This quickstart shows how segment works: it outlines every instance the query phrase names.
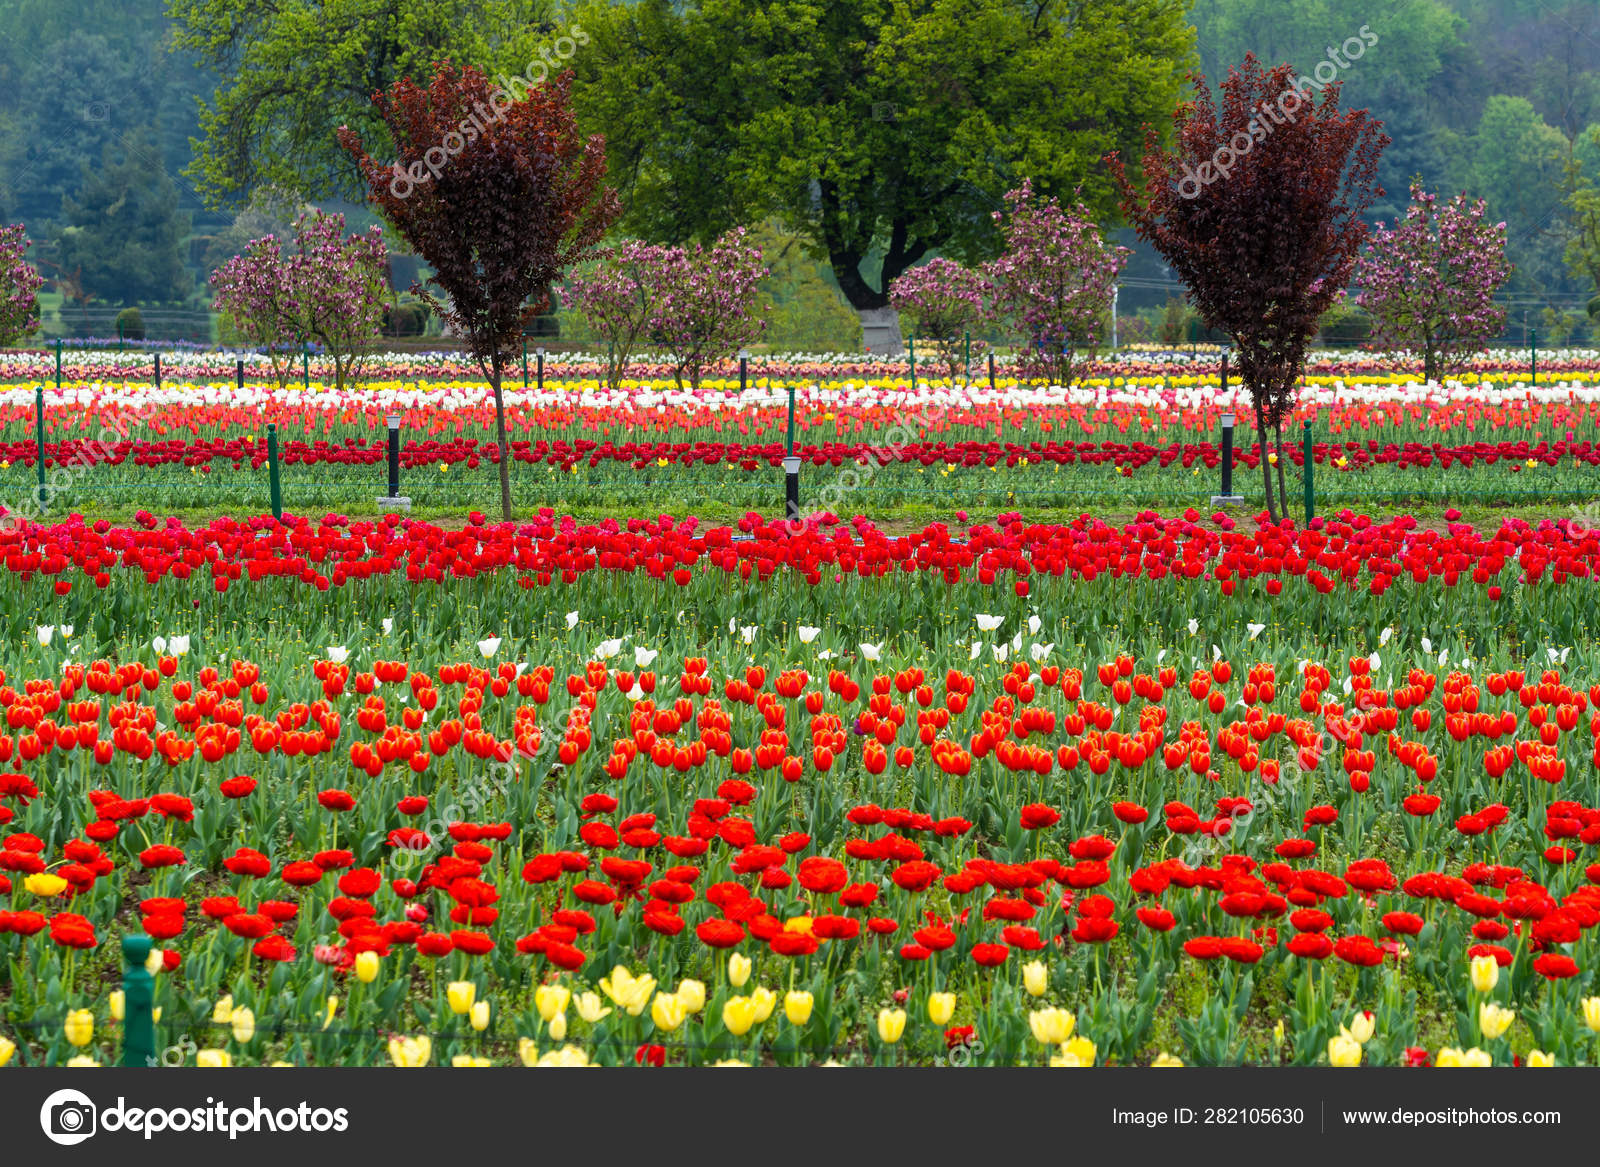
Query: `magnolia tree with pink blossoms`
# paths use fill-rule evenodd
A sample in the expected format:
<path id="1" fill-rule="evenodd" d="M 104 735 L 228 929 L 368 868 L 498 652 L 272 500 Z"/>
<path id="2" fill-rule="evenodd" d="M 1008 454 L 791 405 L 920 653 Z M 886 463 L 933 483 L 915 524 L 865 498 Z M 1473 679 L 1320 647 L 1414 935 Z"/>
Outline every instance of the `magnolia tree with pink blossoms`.
<path id="1" fill-rule="evenodd" d="M 344 216 L 313 211 L 296 219 L 294 248 L 284 255 L 274 235 L 253 240 L 243 254 L 234 257 L 213 272 L 214 308 L 227 316 L 241 335 L 267 352 L 277 384 L 282 385 L 291 371 L 294 354 L 302 343 L 315 341 L 334 363 L 336 386 L 340 388 L 358 372 L 365 359 L 367 345 L 379 330 L 387 294 L 387 254 L 380 227 L 373 227 L 364 235 L 344 236 Z"/>
<path id="2" fill-rule="evenodd" d="M 1082 203 L 1064 210 L 1054 198 L 1035 199 L 1028 179 L 1021 186 L 1005 195 L 1006 210 L 994 213 L 1006 243 L 1004 253 L 987 266 L 986 275 L 994 285 L 997 312 L 1025 341 L 1020 366 L 1024 376 L 1043 378 L 1049 384 L 1070 388 L 1087 366 L 1111 308 L 1116 281 L 1130 251 L 1107 243 Z"/>
<path id="3" fill-rule="evenodd" d="M 1390 231 L 1380 221 L 1354 275 L 1362 290 L 1355 302 L 1372 317 L 1374 342 L 1385 348 L 1422 354 L 1425 378 L 1431 382 L 1458 370 L 1504 328 L 1506 312 L 1494 304 L 1493 296 L 1511 275 L 1511 264 L 1505 259 L 1506 224 L 1485 221 L 1486 202 L 1469 203 L 1464 193 L 1439 207 L 1436 198 L 1413 181 L 1410 205 L 1405 220 Z"/>
<path id="4" fill-rule="evenodd" d="M 0 227 L 0 345 L 12 344 L 33 332 L 38 326 L 36 294 L 43 281 L 36 269 L 23 259 L 29 245 L 23 224 Z"/>
<path id="5" fill-rule="evenodd" d="M 566 296 L 608 346 L 606 377 L 609 387 L 616 390 L 630 358 L 649 335 L 661 295 L 662 278 L 669 265 L 669 255 L 678 249 L 630 240 L 601 250 L 593 263 L 571 276 L 566 283 Z"/>
<path id="6" fill-rule="evenodd" d="M 902 274 L 892 282 L 889 295 L 890 305 L 910 323 L 912 337 L 931 345 L 934 362 L 942 367 L 951 384 L 957 382 L 958 370 L 965 376 L 967 352 L 966 339 L 970 332 L 991 319 L 987 301 L 992 289 L 983 275 L 948 259 L 935 258 Z"/>

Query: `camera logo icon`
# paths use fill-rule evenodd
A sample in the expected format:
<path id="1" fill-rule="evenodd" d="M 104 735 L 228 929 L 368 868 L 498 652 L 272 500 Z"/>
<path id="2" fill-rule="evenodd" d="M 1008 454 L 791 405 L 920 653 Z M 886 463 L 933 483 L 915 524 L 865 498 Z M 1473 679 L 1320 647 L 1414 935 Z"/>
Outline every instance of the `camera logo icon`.
<path id="1" fill-rule="evenodd" d="M 97 1129 L 97 1107 L 83 1092 L 72 1089 L 61 1089 L 48 1096 L 41 1107 L 40 1120 L 44 1134 L 55 1144 L 67 1146 L 76 1145 L 93 1136 Z"/>

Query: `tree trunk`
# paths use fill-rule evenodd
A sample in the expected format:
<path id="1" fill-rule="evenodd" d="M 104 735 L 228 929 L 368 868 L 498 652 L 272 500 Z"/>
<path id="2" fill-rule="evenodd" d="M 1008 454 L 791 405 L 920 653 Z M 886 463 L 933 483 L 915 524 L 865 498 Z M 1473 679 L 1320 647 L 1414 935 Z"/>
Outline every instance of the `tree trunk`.
<path id="1" fill-rule="evenodd" d="M 499 454 L 499 472 L 503 521 L 509 524 L 512 520 L 512 509 L 509 479 L 509 454 L 502 389 L 502 362 L 500 354 L 496 352 L 491 361 L 490 378 L 495 402 L 497 435 Z"/>
<path id="2" fill-rule="evenodd" d="M 1271 467 L 1267 457 L 1268 444 L 1265 418 L 1260 400 L 1256 397 L 1254 407 L 1258 440 L 1258 450 L 1263 477 L 1266 502 L 1270 520 L 1276 524 L 1278 516 L 1274 503 Z M 1250 386 L 1253 398 L 1255 395 L 1255 386 Z"/>
<path id="3" fill-rule="evenodd" d="M 1285 474 L 1286 452 L 1283 439 L 1282 423 L 1280 418 L 1275 424 L 1277 443 L 1279 500 L 1286 517 L 1288 513 L 1288 507 Z"/>

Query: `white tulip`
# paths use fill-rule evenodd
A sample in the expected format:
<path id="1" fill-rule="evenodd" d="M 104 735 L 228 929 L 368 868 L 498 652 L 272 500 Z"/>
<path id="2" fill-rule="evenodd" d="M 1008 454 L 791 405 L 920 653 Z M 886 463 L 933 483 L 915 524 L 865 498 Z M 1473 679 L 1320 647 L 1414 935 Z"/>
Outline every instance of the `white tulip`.
<path id="1" fill-rule="evenodd" d="M 859 646 L 863 656 L 866 660 L 873 661 L 880 661 L 882 644 L 870 644 L 862 642 Z"/>
<path id="2" fill-rule="evenodd" d="M 41 647 L 48 647 L 52 640 L 54 632 L 53 626 L 38 626 L 36 631 L 38 642 Z"/>
<path id="3" fill-rule="evenodd" d="M 999 628 L 1003 622 L 1004 617 L 980 613 L 975 616 L 980 631 L 990 632 Z"/>
<path id="4" fill-rule="evenodd" d="M 797 632 L 802 643 L 808 644 L 815 640 L 822 630 L 818 627 L 804 626 L 799 626 Z"/>
<path id="5" fill-rule="evenodd" d="M 498 650 L 502 641 L 502 637 L 491 637 L 477 642 L 477 646 L 481 654 L 485 659 L 492 658 Z"/>
<path id="6" fill-rule="evenodd" d="M 341 664 L 345 662 L 349 655 L 349 650 L 343 646 L 329 646 L 327 650 L 327 659 L 336 664 Z"/>
<path id="7" fill-rule="evenodd" d="M 571 630 L 575 628 L 579 621 L 579 614 L 576 610 L 567 613 L 565 618 L 568 629 Z"/>
<path id="8" fill-rule="evenodd" d="M 647 668 L 659 656 L 659 650 L 647 649 L 637 645 L 634 650 L 635 667 L 641 669 Z"/>

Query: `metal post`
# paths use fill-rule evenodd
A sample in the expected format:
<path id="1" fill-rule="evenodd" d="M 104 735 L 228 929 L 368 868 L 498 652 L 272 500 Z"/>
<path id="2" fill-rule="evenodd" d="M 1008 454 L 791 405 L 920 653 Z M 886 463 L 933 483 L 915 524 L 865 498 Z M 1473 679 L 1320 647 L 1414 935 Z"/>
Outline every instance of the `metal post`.
<path id="1" fill-rule="evenodd" d="M 302 353 L 303 365 L 303 387 L 309 392 L 309 346 L 307 342 L 303 342 L 303 349 Z"/>
<path id="2" fill-rule="evenodd" d="M 995 357 L 992 349 L 988 356 L 988 368 L 989 384 L 991 391 L 995 390 L 996 385 Z"/>
<path id="3" fill-rule="evenodd" d="M 523 387 L 526 391 L 529 385 L 528 368 L 528 356 L 526 335 L 524 336 L 522 346 L 522 373 Z"/>
<path id="4" fill-rule="evenodd" d="M 1222 434 L 1221 451 L 1221 494 L 1212 496 L 1211 501 L 1213 505 L 1235 505 L 1243 503 L 1243 498 L 1233 492 L 1233 452 L 1235 416 L 1230 412 L 1221 415 Z"/>
<path id="5" fill-rule="evenodd" d="M 1312 423 L 1308 418 L 1303 423 L 1303 470 L 1305 515 L 1307 526 L 1311 523 L 1314 515 L 1313 458 Z"/>
<path id="6" fill-rule="evenodd" d="M 397 497 L 399 488 L 399 455 L 400 445 L 399 425 L 400 419 L 398 415 L 387 415 L 388 435 L 388 497 Z"/>
<path id="7" fill-rule="evenodd" d="M 269 422 L 267 429 L 268 466 L 269 470 L 269 490 L 271 509 L 275 519 L 282 520 L 282 511 L 281 487 L 278 456 L 278 442 L 276 425 Z"/>
<path id="8" fill-rule="evenodd" d="M 161 380 L 162 376 L 161 369 L 161 357 L 159 352 L 154 353 L 154 377 L 155 387 L 158 391 L 161 387 Z"/>
<path id="9" fill-rule="evenodd" d="M 48 497 L 46 485 L 45 422 L 43 385 L 36 385 L 36 456 L 37 500 L 41 509 L 45 507 Z"/>
<path id="10" fill-rule="evenodd" d="M 800 459 L 795 453 L 795 386 L 792 381 L 788 386 L 788 412 L 786 446 L 786 456 L 784 460 L 785 482 L 786 516 L 790 521 L 797 521 L 799 517 L 799 473 Z"/>
<path id="11" fill-rule="evenodd" d="M 544 387 L 545 365 L 545 349 L 541 347 L 536 350 L 536 362 L 537 388 L 542 391 Z"/>
<path id="12" fill-rule="evenodd" d="M 241 391 L 244 387 L 245 370 L 244 369 L 244 362 L 242 358 L 236 359 L 236 383 L 237 389 Z"/>
<path id="13" fill-rule="evenodd" d="M 59 391 L 61 387 L 62 375 L 62 339 L 58 338 L 56 342 L 56 387 Z"/>
<path id="14" fill-rule="evenodd" d="M 154 978 L 146 967 L 153 943 L 148 935 L 125 935 L 120 943 L 124 960 L 123 985 L 124 1002 L 122 1051 L 120 1064 L 124 1067 L 152 1067 L 157 1065 L 156 1059 L 153 1010 Z"/>
<path id="15" fill-rule="evenodd" d="M 1113 298 L 1111 318 L 1111 342 L 1112 352 L 1115 353 L 1118 347 L 1118 323 L 1117 319 L 1119 291 L 1118 285 L 1114 284 L 1113 289 Z"/>
<path id="16" fill-rule="evenodd" d="M 739 361 L 739 371 L 741 395 L 743 395 L 747 388 L 747 376 L 748 370 L 747 366 L 749 354 L 748 350 L 741 350 L 738 355 Z"/>

